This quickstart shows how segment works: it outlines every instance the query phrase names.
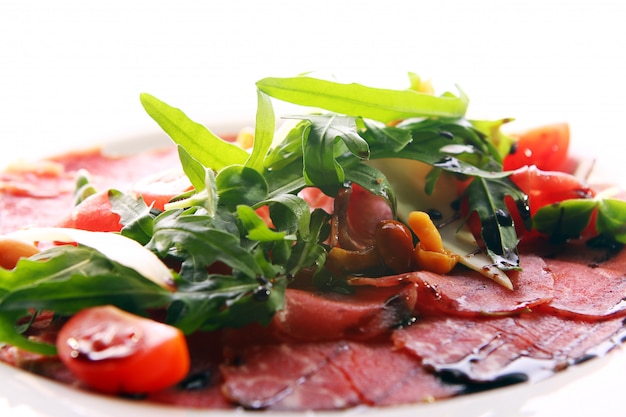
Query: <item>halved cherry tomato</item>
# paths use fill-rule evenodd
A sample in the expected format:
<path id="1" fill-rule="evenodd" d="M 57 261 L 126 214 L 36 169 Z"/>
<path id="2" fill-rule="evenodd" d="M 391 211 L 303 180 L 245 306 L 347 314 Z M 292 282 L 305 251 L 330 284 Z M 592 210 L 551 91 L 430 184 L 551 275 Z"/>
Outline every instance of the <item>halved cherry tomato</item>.
<path id="1" fill-rule="evenodd" d="M 510 177 L 513 182 L 525 193 L 528 195 L 528 201 L 530 208 L 531 215 L 535 214 L 537 210 L 546 205 L 570 199 L 583 198 L 591 198 L 594 194 L 593 190 L 573 175 L 557 171 L 544 171 L 535 166 L 523 167 L 515 171 Z"/>
<path id="2" fill-rule="evenodd" d="M 185 338 L 180 330 L 171 326 L 145 318 L 133 315 L 112 306 L 103 306 L 85 309 L 73 316 L 62 328 L 58 336 L 56 344 L 60 359 L 80 381 L 98 391 L 111 394 L 139 394 L 152 392 L 172 386 L 182 380 L 188 374 L 190 363 L 189 354 Z"/>
<path id="3" fill-rule="evenodd" d="M 107 191 L 102 191 L 88 197 L 75 207 L 70 214 L 60 221 L 57 226 L 91 231 L 106 232 L 117 232 L 121 230 L 122 226 L 120 222 L 121 218 L 118 214 L 113 212 Z"/>
<path id="4" fill-rule="evenodd" d="M 305 187 L 300 191 L 298 195 L 305 200 L 312 209 L 319 208 L 323 209 L 328 213 L 332 213 L 334 208 L 334 198 L 326 195 L 319 188 L 313 187 Z"/>
<path id="5" fill-rule="evenodd" d="M 147 176 L 135 183 L 132 187 L 132 192 L 136 195 L 142 197 L 147 205 L 151 205 L 159 210 L 163 210 L 165 204 L 169 202 L 172 198 L 177 196 L 191 189 L 192 185 L 187 176 L 180 170 L 168 170 Z"/>
<path id="6" fill-rule="evenodd" d="M 503 164 L 504 170 L 513 170 L 525 166 L 536 165 L 540 170 L 549 171 L 561 171 L 567 161 L 570 135 L 568 123 L 557 123 L 530 129 L 516 136 L 518 140 L 511 153 L 504 158 Z"/>

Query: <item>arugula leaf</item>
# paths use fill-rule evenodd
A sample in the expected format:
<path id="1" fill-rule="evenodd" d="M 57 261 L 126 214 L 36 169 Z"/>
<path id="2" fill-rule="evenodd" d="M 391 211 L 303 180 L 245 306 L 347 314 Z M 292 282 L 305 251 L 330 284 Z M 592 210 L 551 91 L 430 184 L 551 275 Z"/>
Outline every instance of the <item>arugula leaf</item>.
<path id="1" fill-rule="evenodd" d="M 592 199 L 570 199 L 541 207 L 533 217 L 533 226 L 536 230 L 549 236 L 554 241 L 563 242 L 569 239 L 579 238 L 584 230 L 591 224 L 592 219 L 595 219 L 594 226 L 599 235 L 606 237 L 615 242 L 626 244 L 626 201 L 599 196 Z"/>
<path id="2" fill-rule="evenodd" d="M 225 141 L 216 135 L 204 126 L 191 120 L 182 111 L 167 104 L 153 96 L 143 92 L 139 97 L 145 110 L 177 144 L 182 146 L 192 156 L 206 167 L 218 170 L 233 164 L 243 164 L 250 157 L 246 151 L 234 144 Z"/>
<path id="3" fill-rule="evenodd" d="M 596 227 L 598 232 L 602 235 L 609 236 L 617 242 L 626 244 L 626 201 L 614 199 L 601 199 L 598 203 L 598 213 L 596 221 Z"/>
<path id="4" fill-rule="evenodd" d="M 360 136 L 357 124 L 357 119 L 353 117 L 348 117 L 336 115 L 307 115 L 305 116 L 293 116 L 291 117 L 309 120 L 315 129 L 321 136 L 340 139 L 345 145 L 348 150 L 355 156 L 360 159 L 365 160 L 369 159 L 370 154 L 368 142 Z"/>
<path id="5" fill-rule="evenodd" d="M 538 210 L 532 218 L 533 228 L 542 233 L 549 235 L 553 241 L 559 242 L 563 242 L 569 239 L 578 238 L 589 223 L 593 212 L 597 209 L 597 201 L 590 199 L 572 199 L 553 204 L 546 205 Z"/>
<path id="6" fill-rule="evenodd" d="M 55 247 L 41 252 L 33 258 L 20 260 L 17 267 L 12 270 L 0 269 L 0 287 L 5 290 L 0 297 L 0 340 L 28 350 L 45 354 L 54 354 L 54 347 L 30 341 L 20 334 L 16 326 L 17 320 L 30 316 L 32 310 L 50 310 L 60 314 L 72 314 L 82 309 L 103 304 L 112 304 L 137 314 L 143 314 L 146 309 L 166 306 L 170 301 L 171 293 L 132 269 L 112 261 L 94 249 L 82 246 L 67 245 L 60 247 Z"/>
<path id="7" fill-rule="evenodd" d="M 154 232 L 151 240 L 146 247 L 163 257 L 171 254 L 183 259 L 180 274 L 191 277 L 190 280 L 195 281 L 205 279 L 207 267 L 217 261 L 221 261 L 235 270 L 249 277 L 256 277 L 263 274 L 251 254 L 240 245 L 240 237 L 230 231 L 214 227 L 214 218 L 204 215 L 187 215 L 181 210 L 170 210 L 164 212 L 155 219 Z"/>
<path id="8" fill-rule="evenodd" d="M 44 355 L 55 355 L 57 351 L 55 346 L 50 344 L 29 339 L 22 334 L 17 327 L 16 324 L 19 320 L 29 316 L 29 312 L 25 310 L 23 311 L 3 311 L 0 315 L 0 342 L 9 344 L 22 349 L 28 351 Z"/>
<path id="9" fill-rule="evenodd" d="M 497 267 L 503 270 L 520 269 L 519 257 L 517 249 L 518 239 L 512 218 L 504 201 L 507 196 L 511 197 L 517 202 L 524 202 L 526 198 L 525 194 L 518 190 L 508 178 L 496 179 L 491 179 L 476 177 L 464 191 L 469 200 L 470 213 L 474 211 L 478 213 L 481 223 L 481 236 L 486 246 L 487 252 L 494 261 Z"/>
<path id="10" fill-rule="evenodd" d="M 113 211 L 120 216 L 120 223 L 124 225 L 121 234 L 130 238 L 144 245 L 149 241 L 153 233 L 153 220 L 150 209 L 141 197 L 134 198 L 117 190 L 109 190 L 108 195 Z"/>
<path id="11" fill-rule="evenodd" d="M 270 98 L 261 92 L 257 90 L 258 104 L 256 117 L 254 143 L 251 155 L 246 162 L 245 166 L 256 170 L 262 173 L 263 167 L 264 159 L 272 143 L 275 129 L 275 117 Z"/>
<path id="12" fill-rule="evenodd" d="M 504 134 L 501 130 L 501 128 L 504 124 L 514 121 L 510 118 L 504 118 L 506 119 L 492 120 L 471 120 L 470 122 L 472 126 L 490 138 L 489 142 L 493 145 L 501 159 L 505 157 L 510 151 L 515 139 L 509 135 Z"/>
<path id="13" fill-rule="evenodd" d="M 219 203 L 227 207 L 233 212 L 239 204 L 253 205 L 266 198 L 268 193 L 268 186 L 262 175 L 254 169 L 238 165 L 231 165 L 220 172 L 216 177 L 215 182 L 219 199 Z"/>
<path id="14" fill-rule="evenodd" d="M 258 89 L 275 98 L 300 105 L 320 108 L 342 114 L 366 118 L 385 122 L 416 117 L 459 117 L 464 115 L 469 101 L 466 95 L 461 90 L 458 97 L 448 93 L 438 97 L 433 95 L 418 92 L 410 89 L 402 90 L 394 90 L 369 87 L 357 83 L 345 84 L 303 76 L 288 78 L 264 78 L 256 83 Z"/>
<path id="15" fill-rule="evenodd" d="M 247 231 L 247 238 L 261 242 L 271 242 L 279 240 L 284 240 L 286 236 L 286 232 L 277 232 L 270 229 L 263 220 L 251 207 L 244 205 L 239 205 L 237 208 L 237 214 L 244 227 Z"/>
<path id="16" fill-rule="evenodd" d="M 270 282 L 260 282 L 256 279 L 248 278 L 235 279 L 231 276 L 219 275 L 212 275 L 205 281 L 198 283 L 183 283 L 174 295 L 175 299 L 168 311 L 167 321 L 181 329 L 187 334 L 199 329 L 207 331 L 214 330 L 224 327 L 240 327 L 254 320 L 266 325 L 276 311 L 284 307 L 284 292 L 286 285 L 286 281 L 283 277 Z"/>
<path id="17" fill-rule="evenodd" d="M 290 194 L 282 194 L 265 201 L 264 204 L 268 205 L 270 209 L 270 216 L 277 229 L 291 233 L 299 232 L 305 238 L 309 237 L 310 208 L 306 201 L 296 195 Z"/>
<path id="18" fill-rule="evenodd" d="M 344 181 L 344 172 L 342 166 L 336 161 L 335 154 L 339 142 L 335 133 L 330 127 L 332 123 L 332 119 L 323 124 L 311 123 L 308 134 L 305 134 L 303 142 L 303 175 L 307 184 L 316 186 L 328 195 L 332 196 L 336 195 L 340 186 Z"/>
<path id="19" fill-rule="evenodd" d="M 177 148 L 181 165 L 185 174 L 189 179 L 191 183 L 196 190 L 202 190 L 207 186 L 206 179 L 207 175 L 205 171 L 209 170 L 196 159 L 188 153 L 186 149 L 182 145 L 177 145 Z"/>

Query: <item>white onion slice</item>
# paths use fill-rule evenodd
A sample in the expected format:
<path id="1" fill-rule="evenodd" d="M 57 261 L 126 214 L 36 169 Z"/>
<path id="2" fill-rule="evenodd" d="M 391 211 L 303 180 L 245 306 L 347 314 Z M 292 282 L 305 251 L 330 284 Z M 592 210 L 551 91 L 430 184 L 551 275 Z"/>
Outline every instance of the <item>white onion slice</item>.
<path id="1" fill-rule="evenodd" d="M 78 243 L 95 249 L 110 259 L 135 270 L 146 278 L 169 290 L 174 290 L 174 278 L 171 270 L 153 253 L 137 242 L 118 233 L 106 232 L 96 232 L 67 228 L 45 227 L 24 229 L 5 235 L 7 237 L 31 243 L 42 242 L 49 242 Z"/>

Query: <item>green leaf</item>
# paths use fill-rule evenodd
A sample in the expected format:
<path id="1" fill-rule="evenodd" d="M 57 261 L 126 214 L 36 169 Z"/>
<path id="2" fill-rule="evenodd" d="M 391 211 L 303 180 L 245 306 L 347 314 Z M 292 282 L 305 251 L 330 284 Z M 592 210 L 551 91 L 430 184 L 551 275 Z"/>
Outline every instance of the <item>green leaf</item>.
<path id="1" fill-rule="evenodd" d="M 239 236 L 225 230 L 214 228 L 212 217 L 200 215 L 185 215 L 178 209 L 165 212 L 156 218 L 153 238 L 147 247 L 162 256 L 170 254 L 175 254 L 183 259 L 181 275 L 188 274 L 197 279 L 203 279 L 206 275 L 206 268 L 217 261 L 221 261 L 235 270 L 250 277 L 256 277 L 262 272 L 249 252 L 241 246 Z"/>
<path id="2" fill-rule="evenodd" d="M 254 205 L 267 197 L 268 193 L 268 186 L 263 176 L 254 169 L 243 166 L 233 165 L 222 170 L 217 176 L 215 181 L 219 198 L 219 203 L 226 206 L 232 211 L 236 210 L 236 207 L 241 204 L 248 205 Z"/>
<path id="3" fill-rule="evenodd" d="M 302 166 L 301 161 L 302 161 L 303 149 L 302 147 L 303 139 L 308 132 L 311 124 L 310 120 L 302 120 L 296 124 L 293 128 L 289 129 L 284 138 L 275 147 L 271 149 L 264 161 L 264 167 L 269 173 L 277 171 L 294 165 L 298 165 Z M 302 171 L 300 168 L 300 177 Z"/>
<path id="4" fill-rule="evenodd" d="M 508 178 L 496 179 L 491 179 L 476 177 L 466 189 L 465 194 L 468 198 L 469 206 L 469 212 L 477 212 L 481 222 L 481 236 L 486 246 L 487 252 L 497 267 L 503 270 L 520 269 L 519 258 L 517 248 L 518 239 L 512 218 L 505 203 L 505 197 L 510 196 L 517 203 L 525 202 L 526 197 Z"/>
<path id="5" fill-rule="evenodd" d="M 97 251 L 88 247 L 68 245 L 49 249 L 40 253 L 33 258 L 20 261 L 19 267 L 0 278 L 3 283 L 11 282 L 11 291 L 0 299 L 0 311 L 10 311 L 23 310 L 31 308 L 39 310 L 51 310 L 61 314 L 71 314 L 88 307 L 106 304 L 113 304 L 130 311 L 139 312 L 147 308 L 152 308 L 165 305 L 169 299 L 169 292 L 132 269 L 112 261 Z"/>
<path id="6" fill-rule="evenodd" d="M 464 115 L 469 101 L 466 95 L 461 91 L 458 97 L 448 94 L 437 97 L 433 95 L 421 93 L 410 89 L 402 90 L 395 90 L 370 87 L 355 83 L 347 84 L 339 83 L 304 76 L 288 78 L 266 78 L 257 82 L 257 88 L 274 98 L 300 105 L 320 108 L 350 116 L 367 118 L 386 122 L 415 117 L 459 117 Z"/>
<path id="7" fill-rule="evenodd" d="M 247 238 L 253 240 L 261 242 L 270 242 L 285 239 L 286 233 L 284 232 L 277 232 L 270 229 L 259 215 L 251 207 L 244 205 L 239 205 L 237 208 L 237 214 L 244 227 L 247 231 Z"/>
<path id="8" fill-rule="evenodd" d="M 243 164 L 249 157 L 248 153 L 239 147 L 220 138 L 204 126 L 191 120 L 181 110 L 177 109 L 146 93 L 142 93 L 139 98 L 145 110 L 177 144 L 183 147 L 189 154 L 203 165 L 216 171 L 233 164 Z"/>
<path id="9" fill-rule="evenodd" d="M 206 186 L 206 174 L 207 168 L 201 164 L 198 160 L 191 156 L 184 147 L 178 145 L 177 148 L 182 167 L 185 174 L 189 179 L 191 183 L 196 190 L 203 190 Z"/>
<path id="10" fill-rule="evenodd" d="M 261 92 L 257 90 L 258 104 L 256 117 L 254 143 L 251 155 L 246 162 L 245 166 L 256 170 L 262 173 L 264 166 L 264 159 L 272 143 L 275 129 L 275 117 L 270 98 Z"/>
<path id="11" fill-rule="evenodd" d="M 369 159 L 370 152 L 368 143 L 365 139 L 361 137 L 358 131 L 357 122 L 355 118 L 335 115 L 307 115 L 305 116 L 292 116 L 295 118 L 302 118 L 310 121 L 316 130 L 326 137 L 343 141 L 347 149 L 355 156 L 360 159 L 365 160 Z"/>
<path id="12" fill-rule="evenodd" d="M 330 127 L 332 120 L 328 120 L 326 124 L 311 124 L 309 132 L 305 136 L 303 143 L 303 172 L 306 183 L 319 188 L 328 195 L 333 196 L 337 193 L 339 188 L 343 183 L 345 178 L 342 166 L 336 160 L 335 153 L 337 138 L 333 133 L 335 133 Z"/>
<path id="13" fill-rule="evenodd" d="M 364 164 L 355 164 L 351 165 L 347 165 L 345 169 L 346 180 L 350 182 L 355 183 L 368 190 L 373 194 L 381 197 L 387 200 L 393 208 L 395 205 L 395 191 L 385 175 L 374 167 Z"/>
<path id="14" fill-rule="evenodd" d="M 316 209 L 311 214 L 308 225 L 301 224 L 299 231 L 299 238 L 296 243 L 292 248 L 291 254 L 286 265 L 286 273 L 294 275 L 303 268 L 315 267 L 317 269 L 321 269 L 325 262 L 326 256 L 326 251 L 321 244 L 328 236 L 330 215 L 321 209 Z"/>
<path id="15" fill-rule="evenodd" d="M 82 246 L 67 245 L 60 247 L 56 247 L 40 252 L 36 257 L 21 260 L 14 270 L 0 270 L 0 287 L 7 290 L 0 296 L 0 341 L 8 343 L 27 350 L 44 354 L 53 354 L 55 350 L 54 346 L 31 341 L 23 337 L 16 326 L 17 320 L 29 316 L 32 310 L 49 310 L 59 314 L 72 314 L 85 308 L 101 305 L 110 304 L 141 315 L 148 309 L 169 305 L 171 293 L 133 270 L 110 260 L 96 250 Z"/>
<path id="16" fill-rule="evenodd" d="M 0 315 L 0 342 L 9 344 L 18 348 L 28 351 L 44 355 L 55 355 L 57 352 L 55 345 L 32 340 L 24 336 L 16 327 L 16 322 L 19 320 L 29 316 L 28 311 L 3 311 Z"/>
<path id="17" fill-rule="evenodd" d="M 505 134 L 501 131 L 501 127 L 505 124 L 513 121 L 513 119 L 505 118 L 506 119 L 492 120 L 471 120 L 470 122 L 474 128 L 485 134 L 491 144 L 493 145 L 502 160 L 510 151 L 511 147 L 515 141 L 513 137 Z"/>
<path id="18" fill-rule="evenodd" d="M 153 218 L 151 214 L 150 209 L 145 203 L 142 198 L 135 198 L 116 190 L 109 190 L 109 200 L 112 206 L 112 210 L 120 216 L 123 227 L 121 232 L 124 236 L 129 237 L 144 245 L 150 240 L 153 230 Z"/>
<path id="19" fill-rule="evenodd" d="M 617 242 L 626 244 L 626 201 L 615 199 L 603 199 L 598 202 L 598 214 L 596 224 L 597 231 L 602 235 L 609 236 L 613 238 Z"/>
<path id="20" fill-rule="evenodd" d="M 410 129 L 380 125 L 364 119 L 364 123 L 366 127 L 365 131 L 361 133 L 366 139 L 368 141 L 368 145 L 387 152 L 395 153 L 400 151 L 408 145 L 413 140 Z"/>
<path id="21" fill-rule="evenodd" d="M 209 331 L 215 330 L 225 327 L 241 327 L 253 322 L 259 322 L 264 325 L 268 324 L 275 312 L 284 307 L 284 293 L 287 281 L 283 277 L 261 284 L 258 280 L 250 278 L 235 279 L 231 276 L 213 275 L 201 283 L 184 283 L 174 296 L 176 300 L 168 310 L 168 322 L 182 329 L 185 333 L 190 333 L 198 329 Z"/>
<path id="22" fill-rule="evenodd" d="M 588 225 L 591 219 L 592 214 L 596 208 L 598 203 L 592 199 L 570 199 L 555 204 L 551 204 L 541 207 L 535 214 L 532 219 L 534 228 L 541 233 L 549 235 L 552 241 L 562 242 L 574 238 L 579 238 L 582 232 Z"/>
<path id="23" fill-rule="evenodd" d="M 501 165 L 498 161 L 499 157 L 493 147 L 489 144 L 481 133 L 469 126 L 465 120 L 447 120 L 429 119 L 424 121 L 405 124 L 400 127 L 409 131 L 412 139 L 402 150 L 392 150 L 384 144 L 380 145 L 376 142 L 370 142 L 371 159 L 392 158 L 402 158 L 420 161 L 439 169 L 458 174 L 496 179 L 510 175 L 502 170 Z M 381 128 L 373 138 L 379 138 L 387 128 Z"/>
<path id="24" fill-rule="evenodd" d="M 289 194 L 282 194 L 273 198 L 269 199 L 264 202 L 270 206 L 270 216 L 277 229 L 292 233 L 299 232 L 304 239 L 309 237 L 310 207 L 303 199 L 295 195 Z"/>

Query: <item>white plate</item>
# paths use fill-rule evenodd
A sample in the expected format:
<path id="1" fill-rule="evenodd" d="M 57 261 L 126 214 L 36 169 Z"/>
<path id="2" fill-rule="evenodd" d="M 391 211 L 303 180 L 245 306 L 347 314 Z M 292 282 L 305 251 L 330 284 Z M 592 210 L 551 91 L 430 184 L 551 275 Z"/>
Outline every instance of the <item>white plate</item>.
<path id="1" fill-rule="evenodd" d="M 380 409 L 357 408 L 346 411 L 319 413 L 324 417 L 369 416 L 419 417 L 435 415 L 439 417 L 455 416 L 474 417 L 500 416 L 517 417 L 552 417 L 556 415 L 569 417 L 599 415 L 606 417 L 626 415 L 626 405 L 623 401 L 623 382 L 626 369 L 626 351 L 621 346 L 607 355 L 570 368 L 547 379 L 536 383 L 526 383 L 441 401 L 431 404 L 419 404 Z M 257 416 L 260 412 L 230 411 L 213 411 L 164 406 L 129 400 L 117 399 L 81 391 L 11 367 L 0 363 L 0 417 L 105 417 L 116 416 L 151 417 L 193 417 L 198 416 L 229 417 L 244 415 Z M 113 141 L 104 148 L 113 153 L 131 153 L 169 143 L 169 139 L 161 134 L 149 134 L 124 140 Z M 216 132 L 235 132 L 234 125 L 213 127 Z M 317 413 L 307 412 L 303 413 L 280 413 L 285 417 L 313 416 Z"/>

